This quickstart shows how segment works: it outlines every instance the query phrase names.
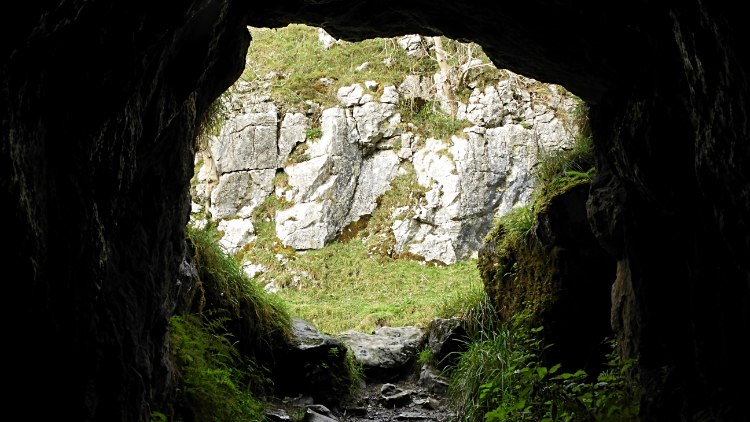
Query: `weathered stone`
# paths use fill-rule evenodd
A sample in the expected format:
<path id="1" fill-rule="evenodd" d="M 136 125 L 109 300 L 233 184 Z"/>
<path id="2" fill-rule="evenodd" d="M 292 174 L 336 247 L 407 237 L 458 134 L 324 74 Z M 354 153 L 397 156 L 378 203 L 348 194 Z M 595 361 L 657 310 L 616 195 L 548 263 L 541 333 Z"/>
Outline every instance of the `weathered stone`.
<path id="1" fill-rule="evenodd" d="M 394 104 L 394 105 L 398 104 L 399 100 L 399 94 L 395 86 L 387 86 L 384 88 L 384 92 L 381 96 L 380 101 L 384 103 Z"/>
<path id="2" fill-rule="evenodd" d="M 308 408 L 305 417 L 304 422 L 337 422 L 337 419 L 332 418 L 328 416 L 323 415 L 313 410 Z"/>
<path id="3" fill-rule="evenodd" d="M 283 167 L 289 155 L 295 146 L 299 143 L 305 142 L 306 138 L 306 130 L 309 126 L 309 119 L 300 113 L 287 113 L 284 118 L 279 135 L 278 142 L 278 167 Z"/>
<path id="4" fill-rule="evenodd" d="M 254 234 L 254 228 L 252 222 L 248 219 L 233 219 L 231 220 L 222 220 L 217 227 L 219 231 L 224 231 L 224 236 L 219 240 L 219 244 L 231 255 L 234 255 L 248 243 L 252 242 L 256 237 Z"/>
<path id="5" fill-rule="evenodd" d="M 390 138 L 401 134 L 401 117 L 397 106 L 393 104 L 369 102 L 361 107 L 355 107 L 353 113 L 359 135 L 359 142 L 367 146 L 373 146 L 383 138 Z"/>
<path id="6" fill-rule="evenodd" d="M 379 85 L 380 84 L 375 81 L 365 81 L 364 83 L 366 88 L 370 91 L 377 91 Z"/>
<path id="7" fill-rule="evenodd" d="M 341 87 L 337 92 L 337 100 L 341 103 L 346 107 L 350 107 L 356 105 L 358 105 L 363 94 L 362 88 L 360 84 L 354 84 L 350 86 Z"/>
<path id="8" fill-rule="evenodd" d="M 356 360 L 367 367 L 387 369 L 401 367 L 410 360 L 424 340 L 424 331 L 412 326 L 395 328 L 386 326 L 376 329 L 374 334 L 365 334 L 350 330 L 339 334 L 339 338 L 349 346 Z"/>
<path id="9" fill-rule="evenodd" d="M 292 419 L 287 412 L 283 409 L 271 408 L 267 408 L 265 414 L 267 419 L 273 422 L 292 422 Z"/>
<path id="10" fill-rule="evenodd" d="M 465 327 L 465 322 L 459 318 L 442 319 L 444 318 L 436 318 L 430 321 L 428 332 L 428 343 L 430 350 L 435 358 L 444 366 L 458 358 L 457 354 L 465 349 L 468 339 Z"/>
<path id="11" fill-rule="evenodd" d="M 237 215 L 249 217 L 253 209 L 264 201 L 273 191 L 273 180 L 275 173 L 274 169 L 267 170 L 245 171 L 230 173 L 221 176 L 218 186 L 211 194 L 211 203 L 210 212 L 214 220 Z"/>
<path id="12" fill-rule="evenodd" d="M 357 220 L 360 216 L 372 213 L 376 206 L 375 200 L 390 188 L 390 184 L 397 175 L 399 163 L 399 158 L 393 151 L 389 150 L 376 152 L 363 160 L 359 180 L 350 210 L 346 218 L 346 223 Z"/>
<path id="13" fill-rule="evenodd" d="M 244 170 L 255 170 L 276 168 L 276 164 L 278 160 L 277 141 L 277 121 L 276 112 L 271 113 L 256 113 L 246 114 L 229 121 L 222 130 L 222 135 L 211 146 L 213 156 L 218 170 L 220 174 Z"/>
<path id="14" fill-rule="evenodd" d="M 421 58 L 426 56 L 429 54 L 427 50 L 433 46 L 434 46 L 434 41 L 429 37 L 423 37 L 419 35 L 407 35 L 398 39 L 397 43 L 401 48 L 405 50 L 410 57 L 417 58 Z"/>
<path id="15" fill-rule="evenodd" d="M 329 50 L 333 46 L 340 43 L 340 41 L 330 35 L 322 28 L 318 28 L 318 38 L 319 42 L 321 42 L 323 50 Z"/>

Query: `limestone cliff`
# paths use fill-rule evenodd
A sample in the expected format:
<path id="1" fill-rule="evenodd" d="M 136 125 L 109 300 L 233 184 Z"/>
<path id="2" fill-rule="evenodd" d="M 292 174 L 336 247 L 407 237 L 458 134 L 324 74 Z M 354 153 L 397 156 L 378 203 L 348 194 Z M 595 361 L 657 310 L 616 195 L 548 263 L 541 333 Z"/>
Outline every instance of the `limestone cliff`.
<path id="1" fill-rule="evenodd" d="M 459 102 L 456 119 L 467 122 L 464 132 L 443 140 L 414 134 L 415 125 L 400 116 L 399 107 L 418 101 L 434 100 L 450 112 L 438 83 L 442 77 L 439 73 L 430 82 L 410 74 L 399 87 L 387 86 L 377 92 L 378 81 L 367 81 L 365 89 L 359 83 L 339 88 L 337 98 L 340 106 L 323 110 L 313 103 L 306 113 L 280 113 L 280 108 L 264 91 L 240 92 L 247 84 L 235 87 L 235 112 L 211 144 L 211 152 L 220 176 L 218 186 L 208 195 L 206 169 L 198 173 L 197 203 L 210 203 L 209 211 L 215 221 L 223 219 L 221 230 L 226 233 L 222 242 L 230 253 L 235 253 L 253 240 L 252 211 L 272 194 L 291 205 L 275 214 L 276 234 L 283 244 L 299 250 L 317 249 L 334 240 L 346 226 L 375 211 L 379 197 L 392 188 L 391 184 L 398 174 L 411 174 L 427 193 L 391 211 L 390 226 L 377 234 L 393 240 L 382 251 L 394 256 L 406 251 L 427 261 L 438 261 L 448 264 L 469 258 L 481 245 L 481 239 L 489 230 L 494 214 L 504 215 L 513 207 L 527 204 L 535 183 L 533 174 L 538 155 L 562 148 L 576 136 L 570 112 L 580 101 L 564 89 L 505 71 L 502 77 L 481 89 L 475 88 L 465 103 Z M 306 138 L 314 120 L 320 120 L 320 137 Z M 277 173 L 283 173 L 289 180 L 282 186 L 273 186 Z M 406 36 L 401 42 L 417 36 Z"/>

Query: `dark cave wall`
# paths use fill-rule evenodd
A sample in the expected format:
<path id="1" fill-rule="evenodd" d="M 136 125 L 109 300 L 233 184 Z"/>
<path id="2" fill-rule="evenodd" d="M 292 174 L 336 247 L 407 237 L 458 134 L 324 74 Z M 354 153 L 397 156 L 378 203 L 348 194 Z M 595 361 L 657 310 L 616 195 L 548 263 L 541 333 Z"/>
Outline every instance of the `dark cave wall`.
<path id="1" fill-rule="evenodd" d="M 2 58 L 0 106 L 2 110 L 2 187 L 6 203 L 2 218 L 11 232 L 4 263 L 13 275 L 8 297 L 14 302 L 11 310 L 12 365 L 24 369 L 15 386 L 15 401 L 41 418 L 47 414 L 70 415 L 70 420 L 149 420 L 149 403 L 161 404 L 169 399 L 171 371 L 166 334 L 168 319 L 190 282 L 184 263 L 185 227 L 190 209 L 188 183 L 193 171 L 193 140 L 200 113 L 242 72 L 249 36 L 243 24 L 243 14 L 233 11 L 229 2 L 174 3 L 169 10 L 136 2 L 64 2 L 26 31 L 26 37 Z"/>
<path id="2" fill-rule="evenodd" d="M 14 273 L 9 288 L 13 364 L 27 372 L 16 380 L 18 400 L 41 414 L 74 415 L 76 419 L 147 420 L 149 402 L 161 407 L 168 402 L 170 369 L 165 341 L 166 321 L 182 292 L 180 265 L 184 257 L 184 226 L 189 208 L 187 190 L 192 167 L 192 140 L 200 113 L 240 74 L 249 37 L 243 25 L 280 26 L 293 21 L 323 26 L 334 35 L 352 40 L 409 33 L 436 34 L 480 42 L 496 64 L 547 82 L 560 83 L 591 103 L 598 164 L 588 203 L 589 220 L 600 243 L 619 261 L 614 287 L 612 321 L 627 356 L 640 356 L 640 369 L 649 388 L 642 419 L 675 420 L 724 412 L 723 420 L 743 420 L 740 406 L 750 387 L 732 381 L 747 379 L 742 334 L 750 332 L 750 233 L 750 147 L 748 128 L 748 30 L 732 1 L 634 1 L 619 5 L 590 1 L 532 1 L 519 3 L 335 0 L 283 0 L 271 3 L 208 0 L 188 2 L 94 1 L 16 3 L 22 10 L 3 14 L 0 78 L 1 134 L 0 181 L 7 204 L 2 211 L 13 250 L 2 257 Z M 40 407 L 33 392 L 41 383 L 51 393 Z"/>

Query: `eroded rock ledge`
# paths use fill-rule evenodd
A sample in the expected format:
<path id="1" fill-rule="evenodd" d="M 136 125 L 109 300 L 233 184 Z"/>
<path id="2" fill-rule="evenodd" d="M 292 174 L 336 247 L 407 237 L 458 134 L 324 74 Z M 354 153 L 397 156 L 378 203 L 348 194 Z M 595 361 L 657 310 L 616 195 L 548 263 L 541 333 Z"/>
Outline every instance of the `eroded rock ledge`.
<path id="1" fill-rule="evenodd" d="M 643 420 L 678 420 L 698 414 L 739 421 L 746 417 L 741 402 L 748 394 L 748 368 L 743 334 L 750 331 L 750 208 L 747 47 L 748 32 L 737 2 L 647 1 L 617 4 L 590 1 L 517 3 L 406 1 L 290 1 L 261 3 L 220 0 L 151 3 L 114 1 L 20 2 L 4 14 L 0 96 L 1 118 L 0 187 L 9 204 L 2 208 L 11 249 L 4 256 L 9 288 L 13 364 L 25 372 L 13 382 L 17 407 L 35 410 L 35 416 L 67 415 L 86 420 L 148 420 L 149 403 L 167 403 L 170 384 L 165 322 L 180 294 L 188 191 L 196 124 L 206 107 L 239 76 L 248 39 L 245 24 L 279 26 L 295 21 L 323 27 L 335 37 L 355 40 L 367 37 L 439 33 L 480 43 L 497 65 L 543 81 L 559 83 L 591 103 L 598 163 L 587 210 L 597 238 L 619 262 L 613 318 L 627 356 L 639 356 L 643 381 L 667 379 L 657 390 L 653 382 L 644 402 Z M 41 408 L 34 392 L 41 382 L 52 393 Z"/>

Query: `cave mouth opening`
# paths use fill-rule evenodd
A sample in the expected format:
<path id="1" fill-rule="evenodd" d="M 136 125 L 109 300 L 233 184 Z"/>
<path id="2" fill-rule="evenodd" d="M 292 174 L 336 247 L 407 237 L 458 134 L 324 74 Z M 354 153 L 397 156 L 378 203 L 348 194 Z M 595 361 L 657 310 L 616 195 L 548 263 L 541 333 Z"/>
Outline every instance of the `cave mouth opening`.
<path id="1" fill-rule="evenodd" d="M 594 170 L 589 133 L 585 135 L 585 104 L 561 86 L 547 84 L 495 67 L 478 45 L 437 37 L 415 35 L 350 42 L 335 39 L 320 28 L 294 25 L 275 30 L 249 27 L 252 37 L 242 76 L 217 101 L 195 160 L 195 175 L 191 183 L 194 213 L 190 224 L 204 225 L 209 216 L 216 237 L 254 282 L 285 299 L 294 315 L 316 324 L 324 333 L 339 333 L 350 329 L 369 332 L 380 326 L 414 325 L 425 328 L 433 317 L 451 317 L 464 313 L 484 294 L 475 258 L 485 236 L 503 215 L 525 209 L 527 225 L 538 179 L 548 181 L 574 173 L 586 177 Z M 562 159 L 560 154 L 588 135 L 587 143 L 578 149 L 584 159 Z M 476 177 L 480 168 L 489 168 L 488 176 Z"/>

